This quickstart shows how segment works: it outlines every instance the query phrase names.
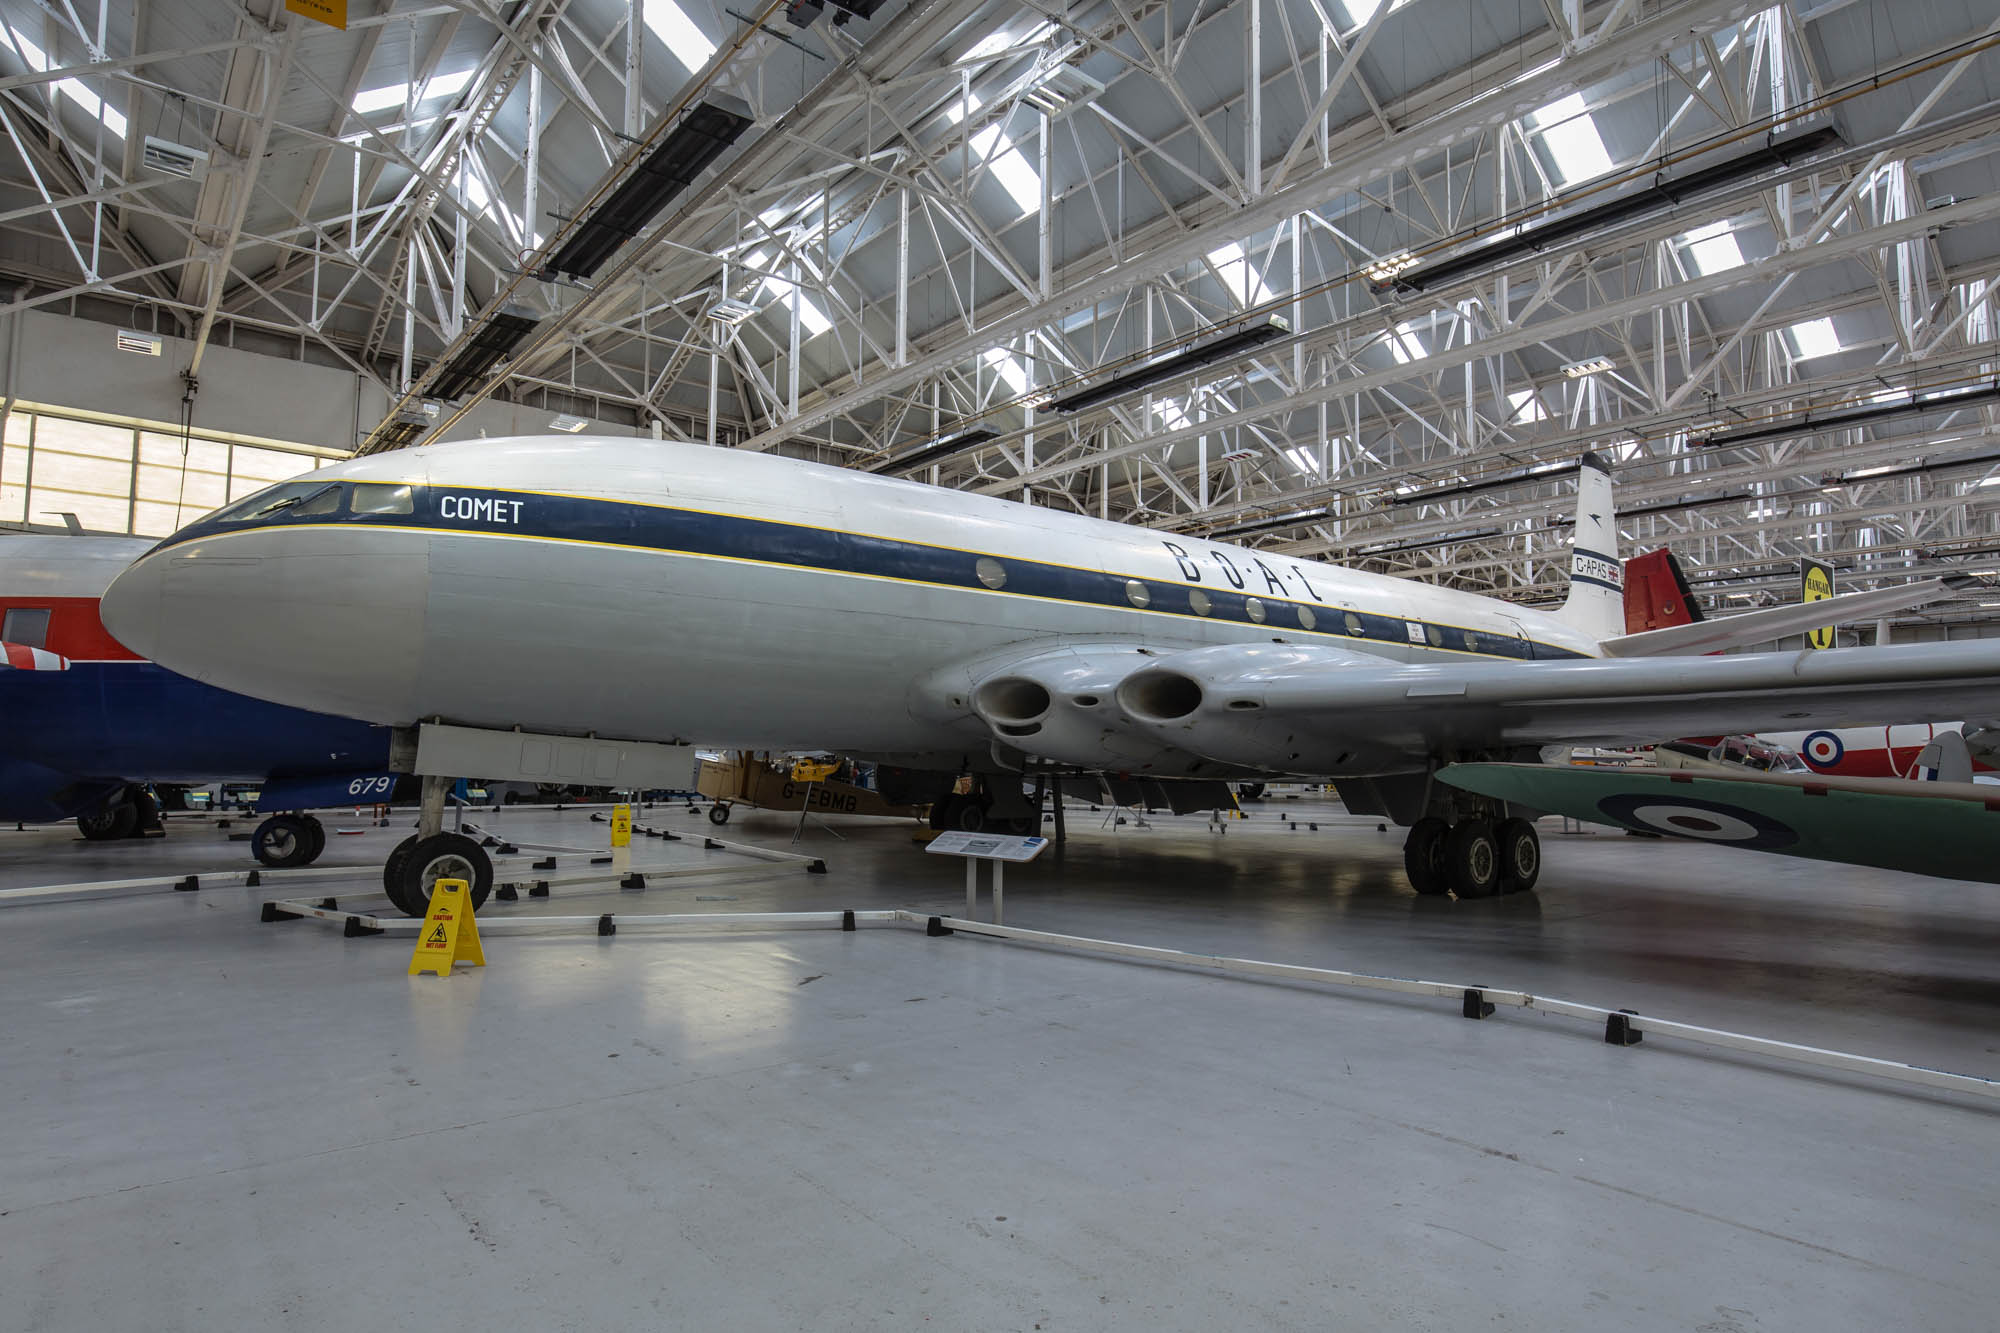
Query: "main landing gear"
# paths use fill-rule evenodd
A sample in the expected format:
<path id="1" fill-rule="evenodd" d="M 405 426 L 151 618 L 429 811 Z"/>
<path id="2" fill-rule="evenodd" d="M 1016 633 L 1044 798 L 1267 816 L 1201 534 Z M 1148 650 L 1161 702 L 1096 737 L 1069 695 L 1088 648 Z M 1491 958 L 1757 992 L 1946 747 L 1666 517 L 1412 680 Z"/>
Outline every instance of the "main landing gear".
<path id="1" fill-rule="evenodd" d="M 76 821 L 80 835 L 89 842 L 165 836 L 159 804 L 144 786 L 130 785 L 117 792 L 95 812 L 77 817 Z"/>
<path id="2" fill-rule="evenodd" d="M 938 831 L 999 832 L 1025 836 L 1034 834 L 1041 823 L 1036 810 L 1019 790 L 1019 783 L 993 784 L 982 777 L 974 779 L 971 793 L 950 792 L 932 802 L 929 820 L 931 828 Z"/>
<path id="3" fill-rule="evenodd" d="M 1481 812 L 1453 823 L 1436 816 L 1425 817 L 1411 827 L 1404 849 L 1405 870 L 1411 884 L 1419 895 L 1436 896 L 1450 892 L 1463 899 L 1532 890 L 1540 874 L 1539 837 L 1531 821 L 1515 817 L 1496 818 Z"/>
<path id="4" fill-rule="evenodd" d="M 261 823 L 252 835 L 252 853 L 261 864 L 274 868 L 291 868 L 310 864 L 325 850 L 326 834 L 323 824 L 314 816 L 298 813 L 285 813 L 272 816 Z"/>
<path id="5" fill-rule="evenodd" d="M 475 911 L 485 903 L 492 889 L 493 865 L 485 850 L 473 838 L 443 830 L 444 804 L 454 779 L 426 775 L 422 780 L 422 793 L 417 833 L 396 846 L 384 865 L 384 889 L 393 904 L 406 915 L 421 918 L 427 914 L 433 889 L 438 879 L 462 879 L 470 885 L 469 901 Z"/>

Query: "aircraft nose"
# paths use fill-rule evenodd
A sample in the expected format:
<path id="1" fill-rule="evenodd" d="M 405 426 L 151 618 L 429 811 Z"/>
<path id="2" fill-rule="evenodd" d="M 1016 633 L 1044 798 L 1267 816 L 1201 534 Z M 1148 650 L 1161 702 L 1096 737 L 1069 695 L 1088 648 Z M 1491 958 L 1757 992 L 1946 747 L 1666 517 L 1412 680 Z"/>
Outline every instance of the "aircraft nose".
<path id="1" fill-rule="evenodd" d="M 291 531 L 269 528 L 189 541 L 155 550 L 118 577 L 102 597 L 101 614 L 107 630 L 131 650 L 178 673 L 225 689 L 291 706 L 380 722 L 403 722 L 421 667 L 429 579 L 427 550 L 420 535 L 328 527 Z"/>

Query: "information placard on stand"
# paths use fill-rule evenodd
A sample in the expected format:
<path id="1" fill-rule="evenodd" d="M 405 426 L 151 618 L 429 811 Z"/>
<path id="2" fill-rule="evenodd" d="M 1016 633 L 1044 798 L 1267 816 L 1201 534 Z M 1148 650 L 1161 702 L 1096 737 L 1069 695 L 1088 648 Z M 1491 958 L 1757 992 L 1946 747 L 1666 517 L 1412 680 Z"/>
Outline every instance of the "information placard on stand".
<path id="1" fill-rule="evenodd" d="M 1040 855 L 1050 844 L 1046 838 L 977 832 L 945 832 L 926 846 L 926 852 L 963 858 L 966 863 L 966 920 L 976 920 L 977 870 L 979 862 L 986 861 L 993 865 L 993 923 L 1003 924 L 1004 865 L 1009 862 L 1025 863 Z"/>

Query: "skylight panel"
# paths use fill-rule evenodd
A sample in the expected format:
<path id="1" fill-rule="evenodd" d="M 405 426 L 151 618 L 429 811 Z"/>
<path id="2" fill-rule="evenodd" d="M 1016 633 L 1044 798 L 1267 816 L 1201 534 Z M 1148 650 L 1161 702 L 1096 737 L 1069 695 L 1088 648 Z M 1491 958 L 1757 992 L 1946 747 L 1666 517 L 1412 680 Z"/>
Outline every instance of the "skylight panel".
<path id="1" fill-rule="evenodd" d="M 998 55 L 1008 51 L 1039 45 L 1054 33 L 1054 23 L 1044 20 L 1018 37 L 1011 35 L 1003 28 L 990 33 L 966 53 L 960 60 L 968 62 Z"/>
<path id="2" fill-rule="evenodd" d="M 1319 471 L 1317 450 L 1313 446 L 1305 445 L 1285 447 L 1282 452 L 1285 459 L 1304 477 L 1316 477 Z"/>
<path id="3" fill-rule="evenodd" d="M 1730 221 L 1722 220 L 1684 233 L 1679 240 L 1688 261 L 1699 275 L 1711 274 L 1742 266 L 1746 261 Z"/>
<path id="4" fill-rule="evenodd" d="M 1549 156 L 1558 184 L 1567 184 L 1601 175 L 1611 170 L 1612 162 L 1593 118 L 1586 109 L 1581 93 L 1573 93 L 1530 114 L 1527 118 L 1530 127 L 1536 131 Z"/>
<path id="5" fill-rule="evenodd" d="M 671 54 L 691 73 L 698 71 L 706 65 L 718 49 L 674 0 L 644 0 L 643 18 L 647 26 L 667 47 Z"/>
<path id="6" fill-rule="evenodd" d="M 1273 300 L 1272 293 L 1262 279 L 1256 274 L 1241 245 L 1233 242 L 1208 253 L 1208 260 L 1216 269 L 1233 298 L 1242 306 L 1260 305 Z"/>
<path id="7" fill-rule="evenodd" d="M 1785 332 L 1795 358 L 1802 360 L 1835 354 L 1843 349 L 1830 317 L 1819 317 L 1791 325 Z"/>
<path id="8" fill-rule="evenodd" d="M 1334 0 L 1335 8 L 1345 20 L 1343 32 L 1364 26 L 1381 6 L 1382 0 Z M 1411 0 L 1391 0 L 1389 8 L 1392 13 L 1407 4 Z"/>
<path id="9" fill-rule="evenodd" d="M 766 276 L 759 289 L 759 297 L 774 298 L 788 310 L 797 309 L 803 339 L 809 339 L 831 330 L 832 323 L 823 310 L 805 293 L 789 280 L 775 276 Z M 770 256 L 762 251 L 755 251 L 745 257 L 744 264 L 748 269 L 759 270 L 770 262 Z"/>
<path id="10" fill-rule="evenodd" d="M 463 90 L 471 80 L 474 70 L 469 67 L 463 70 L 435 75 L 411 97 L 409 84 L 394 84 L 358 92 L 351 106 L 355 113 L 363 115 L 405 106 L 407 100 L 417 105 L 453 95 Z"/>
<path id="11" fill-rule="evenodd" d="M 1009 388 L 1014 395 L 1025 393 L 1028 386 L 1027 371 L 1018 359 L 1002 349 L 994 348 L 983 352 L 982 359 L 988 370 L 997 375 Z"/>
<path id="12" fill-rule="evenodd" d="M 1389 335 L 1388 344 L 1393 359 L 1399 364 L 1406 364 L 1426 357 L 1428 353 L 1411 324 L 1404 323 L 1396 326 Z"/>
<path id="13" fill-rule="evenodd" d="M 1171 399 L 1160 399 L 1153 403 L 1153 413 L 1167 430 L 1177 430 L 1192 424 L 1181 402 Z"/>
<path id="14" fill-rule="evenodd" d="M 1532 387 L 1508 392 L 1509 413 L 1506 424 L 1523 424 L 1545 420 L 1549 414 Z"/>
<path id="15" fill-rule="evenodd" d="M 983 161 L 990 157 L 989 169 L 1023 213 L 1035 212 L 1040 208 L 1041 181 L 1037 172 L 1033 169 L 997 123 L 973 135 L 970 144 L 973 154 Z"/>
<path id="16" fill-rule="evenodd" d="M 113 135 L 122 140 L 126 136 L 128 125 L 126 118 L 110 106 L 81 79 L 70 76 L 54 83 L 54 93 L 69 97 L 87 115 L 99 122 Z M 51 69 L 51 63 L 46 53 L 38 46 L 24 37 L 10 25 L 0 21 L 0 27 L 4 29 L 32 71 L 42 72 Z"/>

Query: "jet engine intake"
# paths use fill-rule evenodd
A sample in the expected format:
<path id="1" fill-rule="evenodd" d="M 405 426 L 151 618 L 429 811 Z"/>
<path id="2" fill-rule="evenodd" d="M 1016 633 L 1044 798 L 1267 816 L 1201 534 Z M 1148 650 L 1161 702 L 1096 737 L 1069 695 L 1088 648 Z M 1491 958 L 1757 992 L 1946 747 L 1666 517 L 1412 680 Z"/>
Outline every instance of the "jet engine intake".
<path id="1" fill-rule="evenodd" d="M 1218 766 L 1163 743 L 1127 717 L 1119 702 L 1122 681 L 1154 660 L 1152 652 L 1136 645 L 1095 644 L 1044 651 L 1034 656 L 996 664 L 970 688 L 969 706 L 998 742 L 1038 761 L 1101 771 L 1144 773 L 1159 776 L 1211 776 Z"/>

